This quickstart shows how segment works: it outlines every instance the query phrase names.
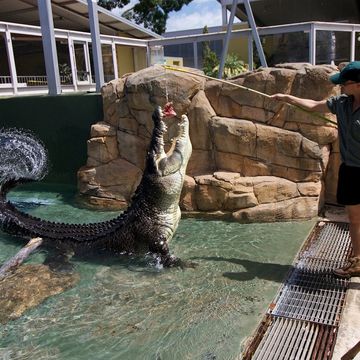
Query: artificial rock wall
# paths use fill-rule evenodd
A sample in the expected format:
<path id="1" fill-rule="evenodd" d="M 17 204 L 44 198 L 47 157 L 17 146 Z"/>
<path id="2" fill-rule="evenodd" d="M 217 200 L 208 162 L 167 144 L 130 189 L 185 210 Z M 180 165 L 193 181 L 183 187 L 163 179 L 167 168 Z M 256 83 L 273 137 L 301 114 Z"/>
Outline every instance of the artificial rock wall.
<path id="1" fill-rule="evenodd" d="M 312 115 L 241 88 L 186 73 L 167 70 L 160 66 L 154 66 L 109 82 L 103 88 L 104 120 L 92 126 L 91 137 L 88 141 L 88 162 L 78 172 L 79 191 L 88 204 L 104 208 L 125 208 L 141 178 L 152 127 L 151 115 L 155 104 L 164 105 L 167 100 L 172 101 L 178 115 L 187 113 L 190 120 L 190 133 L 193 151 L 187 170 L 180 206 L 182 210 L 230 216 L 239 221 L 256 222 L 311 218 L 316 216 L 325 202 L 334 203 L 338 163 L 337 128 Z M 330 66 L 312 66 L 308 64 L 284 64 L 278 67 L 261 69 L 242 75 L 232 82 L 268 94 L 280 92 L 318 100 L 329 97 L 338 91 L 327 79 L 337 68 Z M 168 122 L 168 140 L 177 135 L 176 118 Z M 335 120 L 333 114 L 327 114 L 328 119 Z"/>

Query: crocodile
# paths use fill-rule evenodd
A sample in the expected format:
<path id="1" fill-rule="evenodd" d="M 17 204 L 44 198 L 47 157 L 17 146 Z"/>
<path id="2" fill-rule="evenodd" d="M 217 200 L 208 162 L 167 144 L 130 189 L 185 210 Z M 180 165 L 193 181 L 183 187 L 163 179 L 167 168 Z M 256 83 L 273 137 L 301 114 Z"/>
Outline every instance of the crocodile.
<path id="1" fill-rule="evenodd" d="M 70 249 L 74 254 L 100 250 L 106 250 L 116 254 L 120 253 L 153 254 L 163 266 L 172 266 L 178 264 L 180 260 L 170 253 L 169 244 L 177 228 L 181 215 L 179 201 L 184 180 L 187 164 L 191 155 L 192 147 L 189 135 L 189 120 L 186 115 L 182 115 L 179 122 L 179 134 L 173 141 L 170 150 L 166 153 L 164 149 L 164 135 L 167 131 L 167 127 L 164 121 L 166 117 L 177 116 L 171 104 L 166 104 L 163 109 L 157 105 L 152 115 L 154 126 L 150 143 L 147 153 L 142 179 L 132 197 L 128 208 L 113 219 L 97 223 L 81 224 L 68 224 L 44 220 L 30 215 L 19 210 L 6 197 L 9 190 L 18 184 L 32 180 L 39 180 L 43 175 L 47 162 L 44 151 L 31 153 L 31 159 L 23 160 L 22 170 L 19 174 L 11 170 L 11 166 L 4 164 L 5 159 L 0 159 L 0 225 L 3 231 L 22 237 L 29 238 L 39 237 L 43 239 L 45 246 L 60 248 L 65 247 Z M 0 148 L 11 147 L 12 139 L 11 131 L 3 129 L 0 132 Z M 37 155 L 42 163 L 39 170 L 35 170 L 29 165 Z M 12 154 L 22 148 L 17 138 L 17 143 L 11 151 Z M 27 133 L 27 141 L 34 144 L 35 140 Z M 9 149 L 2 152 L 8 153 Z"/>

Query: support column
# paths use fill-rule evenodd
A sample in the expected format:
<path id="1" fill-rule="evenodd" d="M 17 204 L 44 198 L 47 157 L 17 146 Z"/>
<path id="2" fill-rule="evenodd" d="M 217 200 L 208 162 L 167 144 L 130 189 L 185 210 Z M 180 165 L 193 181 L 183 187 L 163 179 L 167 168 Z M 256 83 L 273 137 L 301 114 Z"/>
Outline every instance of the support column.
<path id="1" fill-rule="evenodd" d="M 97 8 L 97 4 L 96 0 L 87 0 L 88 5 L 88 9 L 90 28 L 91 32 L 92 44 L 92 53 L 94 65 L 95 77 L 96 87 L 96 91 L 99 92 L 101 88 L 104 83 L 104 76 L 101 45 L 99 25 Z"/>
<path id="2" fill-rule="evenodd" d="M 197 49 L 198 51 L 197 44 L 198 44 L 197 41 L 194 41 L 193 44 L 193 48 L 194 64 L 194 68 L 198 69 L 198 53 Z"/>
<path id="3" fill-rule="evenodd" d="M 17 74 L 15 61 L 12 43 L 11 34 L 10 32 L 7 28 L 5 34 L 6 44 L 6 48 L 10 73 L 12 84 L 14 95 L 17 95 L 18 91 L 18 87 Z"/>
<path id="4" fill-rule="evenodd" d="M 313 23 L 310 25 L 309 38 L 309 62 L 313 65 L 317 64 L 316 63 L 316 30 Z"/>
<path id="5" fill-rule="evenodd" d="M 51 0 L 38 0 L 38 4 L 40 21 L 41 27 L 43 48 L 45 60 L 45 64 L 49 91 L 49 95 L 57 95 L 61 93 L 61 88 L 59 72 L 57 53 L 53 21 L 51 4 Z"/>
<path id="6" fill-rule="evenodd" d="M 72 79 L 75 92 L 76 91 L 78 91 L 77 80 L 76 62 L 75 55 L 74 46 L 72 38 L 71 38 L 68 33 L 68 45 L 70 61 L 72 75 Z"/>
<path id="7" fill-rule="evenodd" d="M 260 39 L 257 29 L 255 21 L 253 15 L 249 0 L 243 0 L 247 15 L 248 21 L 250 25 L 252 32 L 253 37 L 255 42 L 259 57 L 260 58 L 261 66 L 266 67 L 267 67 L 267 64 Z"/>
<path id="8" fill-rule="evenodd" d="M 146 48 L 146 58 L 147 66 L 148 68 L 151 64 L 151 47 L 149 46 L 149 42 Z"/>
<path id="9" fill-rule="evenodd" d="M 113 41 L 111 45 L 112 47 L 112 52 L 113 62 L 114 74 L 114 78 L 117 79 L 119 77 L 118 72 L 118 65 L 116 49 L 116 45 Z"/>
<path id="10" fill-rule="evenodd" d="M 247 38 L 248 40 L 248 60 L 249 70 L 252 71 L 253 69 L 253 39 L 250 33 L 249 34 Z"/>
<path id="11" fill-rule="evenodd" d="M 237 7 L 238 0 L 233 0 L 232 8 L 231 9 L 231 13 L 228 25 L 224 43 L 221 59 L 219 67 L 218 78 L 220 79 L 223 77 L 224 67 L 228 51 L 228 47 L 231 35 L 233 23 L 234 21 L 235 12 Z"/>
<path id="12" fill-rule="evenodd" d="M 227 15 L 226 0 L 221 0 L 222 12 L 222 26 L 226 26 L 227 24 Z"/>
<path id="13" fill-rule="evenodd" d="M 350 61 L 354 61 L 355 59 L 355 50 L 356 36 L 354 28 L 351 33 L 351 37 L 350 52 Z"/>

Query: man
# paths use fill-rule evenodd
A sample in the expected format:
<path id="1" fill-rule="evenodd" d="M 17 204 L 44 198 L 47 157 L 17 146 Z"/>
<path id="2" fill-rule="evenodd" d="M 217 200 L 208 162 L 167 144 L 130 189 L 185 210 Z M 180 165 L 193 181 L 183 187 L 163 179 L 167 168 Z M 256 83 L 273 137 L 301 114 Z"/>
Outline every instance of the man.
<path id="1" fill-rule="evenodd" d="M 317 101 L 309 99 L 305 99 L 285 94 L 275 94 L 271 96 L 273 99 L 299 106 L 311 111 L 325 113 L 330 111 L 337 116 L 339 139 L 340 152 L 342 163 L 339 170 L 338 186 L 337 191 L 337 200 L 339 204 L 345 205 L 349 220 L 350 235 L 353 249 L 353 256 L 349 259 L 349 263 L 343 268 L 334 270 L 334 274 L 340 277 L 348 278 L 352 276 L 360 276 L 360 61 L 354 61 L 345 66 L 340 72 L 330 77 L 330 81 L 341 86 L 342 94 L 338 96 L 334 96 L 326 100 Z"/>

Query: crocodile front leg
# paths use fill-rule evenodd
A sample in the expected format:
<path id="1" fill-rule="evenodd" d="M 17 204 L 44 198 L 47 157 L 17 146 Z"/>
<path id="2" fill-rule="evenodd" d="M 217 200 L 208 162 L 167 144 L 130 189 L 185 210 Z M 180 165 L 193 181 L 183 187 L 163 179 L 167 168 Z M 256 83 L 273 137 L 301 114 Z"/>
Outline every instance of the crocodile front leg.
<path id="1" fill-rule="evenodd" d="M 179 261 L 179 259 L 175 257 L 176 256 L 170 254 L 170 251 L 167 243 L 165 237 L 160 237 L 157 241 L 150 246 L 149 247 L 150 252 L 154 255 L 164 267 L 168 267 L 177 266 Z"/>

